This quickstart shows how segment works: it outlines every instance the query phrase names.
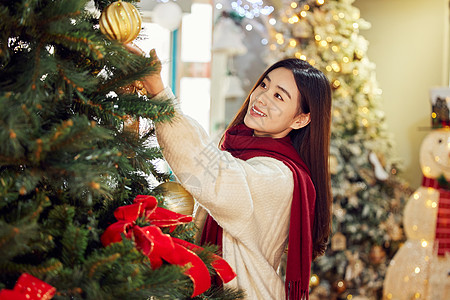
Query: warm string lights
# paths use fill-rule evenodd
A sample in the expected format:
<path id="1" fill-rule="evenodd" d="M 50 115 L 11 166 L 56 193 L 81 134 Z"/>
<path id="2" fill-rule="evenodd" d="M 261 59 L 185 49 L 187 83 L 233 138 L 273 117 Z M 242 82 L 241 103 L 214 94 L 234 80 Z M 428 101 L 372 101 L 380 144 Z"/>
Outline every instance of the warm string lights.
<path id="1" fill-rule="evenodd" d="M 244 17 L 249 19 L 253 19 L 262 16 L 260 15 L 265 15 L 265 16 L 269 15 L 274 11 L 274 7 L 270 5 L 266 5 L 262 0 L 237 0 L 231 2 L 231 7 L 240 17 Z M 223 10 L 224 6 L 221 2 L 217 2 L 215 7 L 219 10 Z"/>

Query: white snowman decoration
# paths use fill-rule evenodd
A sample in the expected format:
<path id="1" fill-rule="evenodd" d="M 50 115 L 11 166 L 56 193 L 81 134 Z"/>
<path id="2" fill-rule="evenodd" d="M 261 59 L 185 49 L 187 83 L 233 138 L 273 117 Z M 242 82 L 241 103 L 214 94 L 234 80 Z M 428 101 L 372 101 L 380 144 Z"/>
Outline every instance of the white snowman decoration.
<path id="1" fill-rule="evenodd" d="M 391 261 L 387 271 L 384 283 L 383 299 L 404 300 L 418 299 L 437 300 L 450 299 L 449 290 L 450 286 L 448 272 L 450 272 L 450 252 L 438 255 L 438 251 L 443 252 L 448 251 L 437 246 L 440 240 L 436 235 L 437 219 L 440 202 L 444 203 L 443 196 L 450 192 L 441 189 L 438 180 L 442 175 L 450 181 L 450 129 L 432 129 L 423 140 L 420 151 L 420 163 L 424 177 L 422 184 L 410 197 L 404 209 L 403 223 L 407 239 L 403 246 L 397 252 Z"/>

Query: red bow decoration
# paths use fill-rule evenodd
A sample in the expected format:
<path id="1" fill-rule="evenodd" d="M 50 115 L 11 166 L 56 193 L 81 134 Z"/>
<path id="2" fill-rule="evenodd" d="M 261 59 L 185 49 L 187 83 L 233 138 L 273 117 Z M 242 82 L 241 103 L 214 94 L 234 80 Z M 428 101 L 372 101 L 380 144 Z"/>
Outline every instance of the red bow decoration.
<path id="1" fill-rule="evenodd" d="M 116 209 L 114 215 L 118 221 L 107 228 L 101 238 L 102 245 L 106 246 L 112 243 L 122 241 L 122 233 L 129 239 L 133 239 L 138 247 L 150 260 L 152 269 L 158 269 L 163 264 L 163 260 L 169 263 L 185 267 L 185 274 L 190 277 L 194 285 L 193 297 L 203 293 L 211 286 L 211 280 L 208 269 L 203 262 L 193 251 L 202 250 L 203 248 L 163 233 L 159 227 L 169 227 L 171 232 L 175 229 L 177 225 L 192 222 L 192 217 L 177 213 L 157 206 L 157 199 L 152 196 L 138 195 L 134 200 L 134 204 L 123 206 Z M 213 254 L 214 261 L 211 265 L 216 271 L 225 283 L 233 279 L 236 275 L 226 261 L 220 257 Z M 141 227 L 136 223 L 140 222 L 150 225 Z"/>
<path id="2" fill-rule="evenodd" d="M 23 273 L 19 278 L 13 290 L 4 289 L 0 291 L 0 300 L 12 300 L 10 299 L 19 300 L 47 300 L 52 299 L 55 293 L 56 293 L 56 289 L 50 285 L 27 273 Z"/>

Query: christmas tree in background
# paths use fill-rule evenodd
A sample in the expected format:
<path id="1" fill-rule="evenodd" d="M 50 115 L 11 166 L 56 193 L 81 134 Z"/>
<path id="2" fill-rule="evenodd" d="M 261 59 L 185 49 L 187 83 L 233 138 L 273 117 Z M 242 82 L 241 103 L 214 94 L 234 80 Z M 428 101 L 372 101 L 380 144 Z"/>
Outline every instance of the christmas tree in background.
<path id="1" fill-rule="evenodd" d="M 208 252 L 185 242 L 193 240 L 195 229 L 190 216 L 180 215 L 157 207 L 157 198 L 162 206 L 167 191 L 161 188 L 152 189 L 157 183 L 169 180 L 169 175 L 158 170 L 155 161 L 163 157 L 155 141 L 152 123 L 142 120 L 169 121 L 174 111 L 169 101 L 154 101 L 133 91 L 142 87 L 137 80 L 159 68 L 153 57 L 137 56 L 128 52 L 120 42 L 110 40 L 100 32 L 98 16 L 86 10 L 87 0 L 26 0 L 22 1 L 0 1 L 0 291 L 0 297 L 11 299 L 10 293 L 23 293 L 36 282 L 47 287 L 31 296 L 59 299 L 180 299 L 189 298 L 206 280 L 202 279 L 193 284 L 192 268 L 204 268 L 208 277 L 215 272 L 211 264 L 217 259 Z M 220 293 L 211 288 L 197 299 L 237 299 L 241 294 L 230 290 Z M 101 11 L 113 1 L 97 0 L 94 5 Z M 189 267 L 180 253 L 197 253 L 190 256 Z M 122 2 L 117 5 L 123 8 L 126 3 Z M 172 249 L 179 251 L 172 255 Z"/>
<path id="2" fill-rule="evenodd" d="M 392 138 L 388 133 L 380 103 L 381 92 L 377 85 L 374 65 L 367 57 L 368 42 L 359 33 L 360 29 L 369 29 L 369 24 L 360 17 L 358 9 L 352 5 L 353 0 L 284 1 L 282 8 L 278 10 L 277 22 L 272 28 L 271 56 L 268 60 L 276 60 L 286 57 L 296 57 L 307 61 L 327 75 L 333 88 L 332 129 L 330 164 L 334 202 L 333 209 L 333 231 L 327 253 L 313 263 L 311 282 L 311 299 L 381 299 L 383 282 L 388 263 L 404 239 L 401 224 L 402 207 L 410 192 L 407 186 L 398 176 L 398 162 L 394 155 Z"/>

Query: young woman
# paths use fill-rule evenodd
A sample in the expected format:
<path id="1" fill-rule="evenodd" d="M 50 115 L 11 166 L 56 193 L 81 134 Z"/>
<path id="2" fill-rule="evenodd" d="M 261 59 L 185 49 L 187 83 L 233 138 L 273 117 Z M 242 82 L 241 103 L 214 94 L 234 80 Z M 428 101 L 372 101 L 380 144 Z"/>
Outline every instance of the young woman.
<path id="1" fill-rule="evenodd" d="M 323 74 L 303 60 L 287 59 L 276 63 L 267 69 L 257 82 L 222 138 L 219 149 L 213 146 L 212 142 L 201 126 L 178 109 L 173 121 L 156 125 L 157 138 L 166 160 L 180 181 L 200 204 L 195 220 L 202 231 L 202 242 L 210 242 L 219 245 L 222 255 L 237 273 L 237 277 L 226 285 L 246 290 L 247 299 L 308 299 L 311 260 L 324 253 L 330 231 L 331 197 L 328 161 L 331 115 L 331 92 L 329 82 Z M 160 75 L 156 74 L 144 78 L 144 85 L 149 93 L 155 95 L 154 99 L 175 98 L 169 88 L 164 89 Z M 289 246 L 285 282 L 277 272 L 285 246 Z M 129 46 L 130 52 L 141 53 L 136 47 Z"/>

